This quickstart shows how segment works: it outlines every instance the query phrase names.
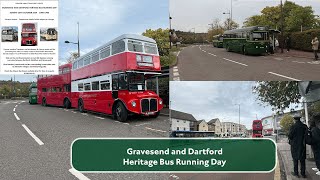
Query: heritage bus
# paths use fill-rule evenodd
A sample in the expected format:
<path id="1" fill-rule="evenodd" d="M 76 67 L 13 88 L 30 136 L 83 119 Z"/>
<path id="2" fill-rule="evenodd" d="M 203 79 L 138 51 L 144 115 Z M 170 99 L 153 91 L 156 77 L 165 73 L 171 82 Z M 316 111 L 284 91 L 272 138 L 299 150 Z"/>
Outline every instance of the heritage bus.
<path id="1" fill-rule="evenodd" d="M 38 100 L 38 104 L 40 104 L 44 106 L 50 105 L 55 106 L 59 106 L 67 108 L 71 108 L 71 71 L 72 65 L 70 62 L 69 64 L 61 65 L 59 68 L 59 75 L 39 75 L 37 83 L 38 92 L 37 96 Z"/>
<path id="2" fill-rule="evenodd" d="M 180 137 L 189 138 L 206 137 L 218 137 L 214 134 L 216 133 L 212 131 L 180 131 L 176 130 L 178 131 L 172 131 L 170 135 L 170 137 Z"/>
<path id="3" fill-rule="evenodd" d="M 22 23 L 21 40 L 21 45 L 24 46 L 36 46 L 37 44 L 37 34 L 36 25 L 33 23 L 24 23 L 23 25 Z"/>
<path id="4" fill-rule="evenodd" d="M 163 101 L 155 92 L 147 90 L 145 82 L 148 78 L 161 72 L 160 59 L 156 41 L 147 37 L 139 35 L 123 35 L 80 57 L 73 61 L 71 76 L 72 79 L 71 86 L 72 95 L 71 100 L 72 107 L 77 108 L 80 112 L 91 111 L 109 114 L 119 121 L 126 121 L 129 114 L 137 114 L 146 116 L 157 117 L 160 111 L 163 107 Z"/>
<path id="5" fill-rule="evenodd" d="M 53 41 L 57 40 L 57 30 L 54 28 L 48 28 L 44 34 L 41 34 L 41 36 L 44 40 L 49 41 L 53 40 Z"/>
<path id="6" fill-rule="evenodd" d="M 267 53 L 268 52 L 269 44 L 269 31 L 267 27 L 257 26 L 252 26 L 254 27 L 250 27 L 239 29 L 229 30 L 224 32 L 223 39 L 223 43 L 224 49 L 225 47 L 228 52 L 231 51 L 241 53 L 245 55 L 262 55 Z"/>
<path id="7" fill-rule="evenodd" d="M 37 83 L 33 82 L 29 87 L 29 104 L 37 104 Z"/>
<path id="8" fill-rule="evenodd" d="M 223 35 L 220 34 L 218 35 L 213 36 L 213 47 L 222 48 L 223 48 Z"/>
<path id="9" fill-rule="evenodd" d="M 263 132 L 262 120 L 254 120 L 252 124 L 252 137 L 255 138 L 259 138 L 263 137 L 262 130 Z"/>
<path id="10" fill-rule="evenodd" d="M 15 30 L 11 28 L 12 29 L 3 29 L 2 32 L 2 41 L 13 41 L 17 40 L 17 34 Z"/>

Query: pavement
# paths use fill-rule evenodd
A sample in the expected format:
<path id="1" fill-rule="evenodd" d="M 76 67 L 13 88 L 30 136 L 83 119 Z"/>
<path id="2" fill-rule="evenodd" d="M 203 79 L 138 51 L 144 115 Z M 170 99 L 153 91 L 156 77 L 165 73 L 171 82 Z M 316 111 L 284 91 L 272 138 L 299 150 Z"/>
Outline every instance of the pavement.
<path id="1" fill-rule="evenodd" d="M 294 176 L 292 176 L 291 172 L 293 172 L 293 163 L 290 149 L 290 145 L 288 143 L 287 139 L 281 139 L 277 144 L 278 149 L 278 153 L 281 157 L 280 160 L 281 158 L 283 165 L 283 171 L 285 174 L 285 176 L 286 180 L 294 180 L 303 179 L 302 177 L 298 178 Z M 307 178 L 305 179 L 312 180 L 319 180 L 320 178 L 320 176 L 316 175 L 314 171 L 311 169 L 315 167 L 315 162 L 311 160 L 307 159 L 306 162 L 306 172 Z M 300 166 L 299 168 L 299 174 L 300 172 Z"/>
<path id="2" fill-rule="evenodd" d="M 289 51 L 288 52 L 285 48 L 283 53 L 281 53 L 281 49 L 279 49 L 277 53 L 273 54 L 275 56 L 290 57 L 305 58 L 309 59 L 314 60 L 314 53 L 312 52 L 301 51 L 292 49 Z M 318 53 L 318 56 L 320 56 L 320 53 Z"/>
<path id="3" fill-rule="evenodd" d="M 285 55 L 277 53 L 273 55 L 255 56 L 246 56 L 238 53 L 228 52 L 223 48 L 216 48 L 209 45 L 192 45 L 181 49 L 181 51 L 176 54 L 178 58 L 178 63 L 170 69 L 170 80 L 177 81 L 272 81 L 302 81 L 319 80 L 320 65 L 320 61 L 314 61 L 310 58 L 308 53 L 303 54 L 307 57 L 296 57 L 292 55 L 296 52 L 295 51 L 291 51 Z"/>
<path id="4" fill-rule="evenodd" d="M 40 179 L 53 180 L 58 179 L 75 180 L 79 179 L 84 180 L 93 179 L 91 180 L 138 179 L 169 179 L 171 174 L 165 173 L 134 173 L 130 174 L 102 173 L 81 173 L 71 168 L 70 161 L 70 148 L 71 144 L 76 138 L 87 137 L 168 137 L 170 123 L 168 116 L 160 116 L 157 118 L 132 117 L 125 123 L 116 121 L 105 115 L 90 113 L 81 113 L 74 109 L 66 109 L 55 107 L 45 107 L 38 105 L 31 105 L 25 100 L 8 100 L 0 102 L 0 180 L 27 180 Z"/>

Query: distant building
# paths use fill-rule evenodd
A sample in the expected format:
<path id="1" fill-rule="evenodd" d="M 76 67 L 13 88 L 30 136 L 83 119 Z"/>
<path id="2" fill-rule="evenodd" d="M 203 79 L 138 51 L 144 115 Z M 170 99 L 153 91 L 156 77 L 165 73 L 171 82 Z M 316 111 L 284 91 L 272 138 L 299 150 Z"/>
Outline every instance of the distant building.
<path id="1" fill-rule="evenodd" d="M 222 137 L 226 137 L 233 136 L 243 135 L 247 133 L 247 129 L 245 125 L 240 124 L 240 128 L 239 129 L 239 125 L 238 123 L 230 122 L 223 122 L 222 125 Z"/>
<path id="2" fill-rule="evenodd" d="M 218 118 L 210 120 L 207 124 L 208 124 L 208 131 L 212 131 L 215 132 L 216 135 L 220 136 L 222 133 L 222 125 L 219 119 Z"/>
<path id="3" fill-rule="evenodd" d="M 206 121 L 204 120 L 200 120 L 196 122 L 195 124 L 196 128 L 195 126 L 195 131 L 208 131 L 208 125 Z"/>
<path id="4" fill-rule="evenodd" d="M 171 131 L 193 131 L 194 125 L 197 121 L 193 116 L 193 115 L 186 113 L 174 110 L 171 110 Z"/>

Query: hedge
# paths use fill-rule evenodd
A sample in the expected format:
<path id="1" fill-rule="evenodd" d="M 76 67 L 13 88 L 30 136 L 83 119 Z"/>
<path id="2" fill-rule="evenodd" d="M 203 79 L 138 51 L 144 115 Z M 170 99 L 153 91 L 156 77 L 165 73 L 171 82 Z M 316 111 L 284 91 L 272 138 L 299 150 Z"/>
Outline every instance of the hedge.
<path id="1" fill-rule="evenodd" d="M 312 47 L 311 42 L 314 37 L 318 37 L 319 40 L 320 38 L 320 29 L 311 29 L 313 30 L 309 30 L 301 32 L 297 32 L 291 33 L 290 38 L 291 36 L 291 48 L 293 49 L 305 51 L 312 51 Z"/>

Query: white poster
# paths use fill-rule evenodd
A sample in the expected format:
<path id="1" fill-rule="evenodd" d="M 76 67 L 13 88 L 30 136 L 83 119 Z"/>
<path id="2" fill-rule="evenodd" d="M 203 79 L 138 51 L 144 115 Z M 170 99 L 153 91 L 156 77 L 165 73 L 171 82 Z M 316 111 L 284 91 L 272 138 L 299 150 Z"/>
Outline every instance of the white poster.
<path id="1" fill-rule="evenodd" d="M 0 47 L 1 51 L 0 62 L 0 74 L 58 74 L 58 36 L 59 32 L 58 25 L 58 0 L 43 1 L 31 0 L 22 0 L 18 1 L 6 0 L 1 0 L 0 3 L 1 11 L 0 11 L 1 40 Z"/>

